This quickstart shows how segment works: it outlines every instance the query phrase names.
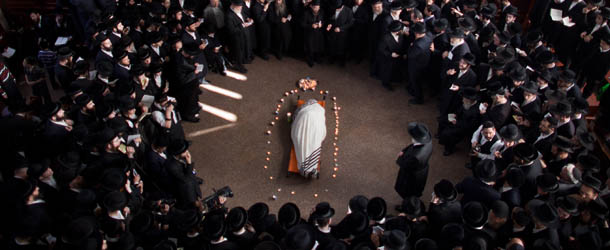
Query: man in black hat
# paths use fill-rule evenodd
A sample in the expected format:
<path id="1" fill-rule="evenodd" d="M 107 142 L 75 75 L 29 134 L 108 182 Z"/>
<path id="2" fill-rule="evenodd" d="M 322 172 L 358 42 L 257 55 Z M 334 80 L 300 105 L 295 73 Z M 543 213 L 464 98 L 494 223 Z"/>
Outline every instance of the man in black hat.
<path id="1" fill-rule="evenodd" d="M 347 5 L 352 9 L 353 13 L 354 23 L 348 32 L 347 44 L 349 52 L 350 59 L 354 59 L 356 63 L 360 63 L 360 62 L 369 55 L 365 52 L 368 50 L 368 30 L 370 25 L 369 23 L 373 14 L 371 13 L 371 9 L 369 9 L 369 4 L 364 4 L 364 0 L 356 0 L 351 3 Z"/>
<path id="2" fill-rule="evenodd" d="M 474 130 L 475 132 L 477 126 L 480 122 L 480 115 L 478 106 L 479 102 L 478 101 L 479 97 L 478 92 L 476 89 L 469 87 L 460 88 L 460 92 L 462 97 L 462 103 L 454 113 L 447 114 L 446 118 L 442 116 L 439 119 L 439 127 L 438 131 L 439 139 L 439 143 L 445 146 L 443 153 L 443 155 L 447 156 L 453 153 L 455 149 L 455 145 L 462 141 L 464 137 L 469 136 Z"/>
<path id="3" fill-rule="evenodd" d="M 401 151 L 398 155 L 396 162 L 400 167 L 394 189 L 403 199 L 410 196 L 422 197 L 421 196 L 427 180 L 429 167 L 428 162 L 432 152 L 431 136 L 429 130 L 424 124 L 417 122 L 411 122 L 408 126 L 408 131 L 412 138 L 412 143 Z"/>
<path id="4" fill-rule="evenodd" d="M 252 17 L 255 23 L 256 35 L 256 53 L 264 60 L 268 60 L 269 58 L 268 54 L 271 43 L 271 30 L 269 18 L 270 16 L 268 10 L 271 2 L 267 2 L 264 0 L 255 0 L 251 5 L 251 9 Z"/>
<path id="5" fill-rule="evenodd" d="M 555 139 L 556 135 L 555 131 L 557 126 L 557 119 L 551 116 L 548 116 L 542 119 L 537 127 L 538 129 L 526 136 L 526 141 L 533 144 L 536 148 L 545 158 L 551 155 L 551 151 L 552 145 Z"/>
<path id="6" fill-rule="evenodd" d="M 243 0 L 232 0 L 231 5 L 225 16 L 225 25 L 229 42 L 232 61 L 236 70 L 242 73 L 246 73 L 247 71 L 243 64 L 245 64 L 247 59 L 246 57 L 248 44 L 247 32 L 246 29 L 253 24 L 253 20 L 245 15 L 242 10 L 243 4 Z"/>
<path id="7" fill-rule="evenodd" d="M 60 105 L 55 103 L 51 103 L 45 107 L 44 114 L 48 119 L 46 122 L 45 128 L 43 132 L 43 136 L 45 144 L 49 150 L 47 151 L 50 155 L 48 156 L 54 157 L 58 155 L 65 150 L 66 150 L 70 143 L 70 133 L 72 130 L 74 122 L 65 116 L 65 112 Z"/>
<path id="8" fill-rule="evenodd" d="M 115 61 L 114 71 L 114 75 L 118 80 L 116 84 L 120 87 L 121 86 L 130 84 L 130 75 L 129 71 L 131 70 L 131 61 L 129 57 L 129 53 L 122 49 L 114 50 L 113 57 Z"/>
<path id="9" fill-rule="evenodd" d="M 532 144 L 526 143 L 520 143 L 515 146 L 514 150 L 515 158 L 514 162 L 516 166 L 522 170 L 525 176 L 525 181 L 523 185 L 520 189 L 522 200 L 526 201 L 532 199 L 536 194 L 536 178 L 543 173 L 543 169 L 539 157 L 538 153 L 536 149 Z"/>
<path id="10" fill-rule="evenodd" d="M 175 140 L 169 144 L 167 151 L 168 155 L 167 161 L 165 162 L 164 167 L 171 178 L 174 188 L 172 191 L 177 200 L 177 206 L 187 208 L 195 208 L 202 209 L 202 205 L 200 200 L 201 196 L 201 191 L 199 187 L 199 181 L 196 175 L 190 152 L 187 150 L 191 143 L 184 140 Z"/>
<path id="11" fill-rule="evenodd" d="M 338 61 L 340 65 L 344 66 L 345 64 L 347 48 L 347 39 L 348 31 L 354 23 L 353 12 L 351 8 L 344 7 L 343 0 L 334 0 L 335 13 L 330 13 L 330 17 L 326 25 L 325 29 L 327 33 L 328 44 L 328 48 L 330 52 L 330 62 Z"/>
<path id="12" fill-rule="evenodd" d="M 575 127 L 571 120 L 572 114 L 572 107 L 570 103 L 566 100 L 567 101 L 558 101 L 555 105 L 551 106 L 549 110 L 551 115 L 556 118 L 558 122 L 556 131 L 558 135 L 563 136 L 570 139 L 575 135 Z"/>
<path id="13" fill-rule="evenodd" d="M 414 40 L 407 52 L 407 63 L 408 85 L 407 90 L 415 97 L 408 102 L 415 104 L 423 104 L 423 96 L 422 87 L 426 85 L 425 80 L 427 80 L 423 75 L 424 71 L 428 66 L 432 52 L 430 49 L 433 39 L 427 32 L 426 25 L 423 23 L 415 23 L 411 30 L 414 35 Z"/>
<path id="14" fill-rule="evenodd" d="M 248 214 L 246 210 L 242 207 L 233 207 L 227 215 L 226 220 L 228 234 L 227 235 L 227 239 L 234 242 L 238 244 L 242 249 L 250 247 L 256 242 L 256 235 L 252 227 L 245 225 L 248 221 Z"/>
<path id="15" fill-rule="evenodd" d="M 504 145 L 495 154 L 495 162 L 498 170 L 501 171 L 505 170 L 509 164 L 513 162 L 514 158 L 514 147 L 522 138 L 522 134 L 519 128 L 514 124 L 508 124 L 500 129 L 499 132 L 500 137 Z"/>
<path id="16" fill-rule="evenodd" d="M 557 227 L 559 222 L 559 218 L 556 207 L 542 200 L 534 199 L 527 203 L 526 209 L 530 214 L 534 222 L 534 226 L 529 234 L 523 239 L 526 244 L 533 245 L 535 241 L 545 240 L 552 246 L 556 248 L 560 247 L 559 238 L 557 232 Z"/>
<path id="17" fill-rule="evenodd" d="M 175 68 L 177 76 L 176 81 L 171 86 L 171 90 L 176 92 L 177 108 L 178 108 L 183 119 L 187 121 L 195 122 L 199 122 L 199 113 L 200 109 L 198 101 L 199 95 L 201 92 L 199 85 L 203 80 L 208 70 L 205 58 L 196 44 L 191 44 L 183 49 L 181 52 L 176 55 Z"/>
<path id="18" fill-rule="evenodd" d="M 320 9 L 320 0 L 313 0 L 310 4 L 308 8 L 304 11 L 301 22 L 301 25 L 304 30 L 304 50 L 307 62 L 310 67 L 313 67 L 314 61 L 319 62 L 322 53 L 324 49 L 323 25 L 326 20 L 325 19 L 323 10 Z"/>
<path id="19" fill-rule="evenodd" d="M 601 87 L 605 80 L 605 76 L 610 68 L 610 30 L 605 29 L 609 31 L 602 32 L 599 43 L 599 49 L 595 48 L 591 54 L 585 61 L 581 79 L 578 86 L 583 86 L 585 81 L 587 83 L 583 91 L 582 96 L 587 99 L 592 94 L 596 92 Z M 610 9 L 605 8 L 608 16 L 606 19 L 610 18 Z"/>
<path id="20" fill-rule="evenodd" d="M 565 69 L 561 74 L 557 83 L 557 86 L 558 90 L 565 92 L 567 97 L 570 98 L 579 98 L 583 95 L 582 94 L 579 87 L 575 85 L 576 78 L 576 74 L 573 70 Z"/>
<path id="21" fill-rule="evenodd" d="M 381 81 L 383 87 L 393 92 L 394 89 L 391 84 L 392 80 L 398 77 L 400 71 L 400 65 L 402 61 L 401 57 L 405 54 L 404 48 L 403 25 L 400 21 L 393 21 L 389 27 L 389 33 L 387 33 L 380 39 L 375 57 L 376 71 Z"/>
<path id="22" fill-rule="evenodd" d="M 445 224 L 454 223 L 462 223 L 462 208 L 461 204 L 457 199 L 457 192 L 453 184 L 444 178 L 434 185 L 433 191 L 434 190 L 427 215 L 430 227 L 430 235 L 437 235 Z"/>
<path id="23" fill-rule="evenodd" d="M 449 43 L 450 47 L 446 50 L 442 52 L 442 67 L 441 72 L 444 72 L 451 68 L 455 68 L 458 64 L 460 60 L 466 53 L 470 53 L 470 49 L 468 45 L 464 40 L 465 36 L 462 28 L 457 28 L 449 34 Z"/>
<path id="24" fill-rule="evenodd" d="M 388 31 L 387 29 L 392 21 L 392 19 L 383 5 L 383 0 L 374 0 L 371 4 L 371 14 L 368 21 L 368 50 L 368 54 L 370 61 L 370 72 L 371 76 L 376 76 L 377 74 L 374 62 L 375 62 L 375 57 L 377 53 L 378 44 L 380 40 Z"/>
<path id="25" fill-rule="evenodd" d="M 76 78 L 72 72 L 73 58 L 73 52 L 67 47 L 61 47 L 58 51 L 58 56 L 57 54 L 58 59 L 54 69 L 55 77 L 55 81 L 60 84 L 60 85 L 64 90 L 68 89 L 69 84 Z"/>
<path id="26" fill-rule="evenodd" d="M 493 160 L 484 159 L 476 164 L 473 169 L 474 177 L 468 176 L 455 186 L 458 193 L 464 194 L 461 200 L 462 204 L 465 204 L 471 201 L 477 201 L 489 207 L 493 202 L 500 199 L 500 193 L 493 188 L 498 174 L 495 163 Z"/>
<path id="27" fill-rule="evenodd" d="M 519 87 L 522 89 L 523 102 L 515 102 L 516 105 L 511 105 L 513 117 L 516 123 L 524 132 L 524 134 L 529 134 L 536 130 L 536 128 L 542 118 L 541 101 L 538 97 L 539 85 L 533 81 L 529 81 Z"/>
<path id="28" fill-rule="evenodd" d="M 475 59 L 474 55 L 470 53 L 467 53 L 459 60 L 456 68 L 452 67 L 446 71 L 446 75 L 443 80 L 440 107 L 439 107 L 441 116 L 444 116 L 449 113 L 455 113 L 460 104 L 461 99 L 459 95 L 459 89 L 466 87 L 475 87 L 476 83 L 477 77 L 472 68 L 475 64 Z"/>
<path id="29" fill-rule="evenodd" d="M 104 34 L 99 34 L 96 38 L 99 43 L 100 49 L 97 54 L 95 60 L 96 66 L 100 61 L 104 60 L 107 60 L 112 62 L 114 60 L 112 50 L 113 52 L 113 45 L 109 37 Z"/>

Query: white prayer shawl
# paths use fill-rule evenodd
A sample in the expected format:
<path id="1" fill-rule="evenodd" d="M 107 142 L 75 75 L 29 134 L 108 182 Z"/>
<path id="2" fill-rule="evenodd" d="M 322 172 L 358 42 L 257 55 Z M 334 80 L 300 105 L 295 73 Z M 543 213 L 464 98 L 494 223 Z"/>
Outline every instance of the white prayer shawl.
<path id="1" fill-rule="evenodd" d="M 309 100 L 297 110 L 295 116 L 291 129 L 291 136 L 294 146 L 300 174 L 308 178 L 317 175 L 318 171 L 317 167 L 320 156 L 322 143 L 326 135 L 325 110 L 316 100 Z"/>

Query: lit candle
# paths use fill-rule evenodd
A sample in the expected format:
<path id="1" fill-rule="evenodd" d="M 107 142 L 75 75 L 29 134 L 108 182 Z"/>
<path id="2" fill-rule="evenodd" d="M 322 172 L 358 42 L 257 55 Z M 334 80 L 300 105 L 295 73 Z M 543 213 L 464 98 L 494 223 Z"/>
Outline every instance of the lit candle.
<path id="1" fill-rule="evenodd" d="M 270 158 L 268 157 L 267 156 L 266 161 L 270 161 Z"/>
<path id="2" fill-rule="evenodd" d="M 296 192 L 295 191 L 291 191 L 291 194 L 294 195 L 295 195 Z"/>
<path id="3" fill-rule="evenodd" d="M 334 158 L 334 162 L 337 162 L 338 161 L 337 158 Z"/>
<path id="4" fill-rule="evenodd" d="M 272 180 L 273 180 L 273 176 L 270 176 L 269 179 Z"/>
<path id="5" fill-rule="evenodd" d="M 271 155 L 271 152 L 269 151 L 266 152 L 267 155 Z"/>
<path id="6" fill-rule="evenodd" d="M 267 141 L 267 144 L 271 144 L 271 141 Z"/>
<path id="7" fill-rule="evenodd" d="M 295 90 L 291 90 L 290 93 L 293 94 L 295 93 Z"/>
<path id="8" fill-rule="evenodd" d="M 338 172 L 338 168 L 336 167 L 332 169 L 336 172 L 337 170 Z"/>
<path id="9" fill-rule="evenodd" d="M 332 100 L 335 101 L 336 101 L 337 98 L 336 97 L 332 97 Z"/>
<path id="10" fill-rule="evenodd" d="M 277 191 L 280 192 L 283 190 L 280 188 L 279 187 Z"/>
<path id="11" fill-rule="evenodd" d="M 282 105 L 281 104 L 277 104 L 277 107 L 278 109 L 281 108 Z"/>
<path id="12" fill-rule="evenodd" d="M 336 156 L 339 154 L 336 152 L 334 152 L 333 155 Z"/>
<path id="13" fill-rule="evenodd" d="M 273 113 L 276 115 L 280 114 L 279 113 L 279 111 L 277 110 Z"/>
<path id="14" fill-rule="evenodd" d="M 321 94 L 325 93 L 321 90 L 320 93 Z"/>
<path id="15" fill-rule="evenodd" d="M 269 130 L 267 130 L 266 133 L 268 135 L 270 135 L 272 132 Z"/>
<path id="16" fill-rule="evenodd" d="M 314 198 L 317 198 L 318 196 L 318 194 L 316 192 L 314 195 Z"/>
<path id="17" fill-rule="evenodd" d="M 335 147 L 335 151 L 339 151 L 339 147 Z"/>
<path id="18" fill-rule="evenodd" d="M 329 94 L 329 91 L 327 90 L 326 89 L 325 94 Z"/>
<path id="19" fill-rule="evenodd" d="M 338 140 L 338 137 L 334 137 L 334 140 Z"/>
<path id="20" fill-rule="evenodd" d="M 284 103 L 285 99 L 284 101 L 284 98 L 280 98 L 282 99 L 278 100 L 282 103 Z"/>
<path id="21" fill-rule="evenodd" d="M 289 118 L 290 118 L 292 114 L 290 113 L 292 112 L 287 112 L 286 116 Z"/>
<path id="22" fill-rule="evenodd" d="M 272 195 L 272 197 L 270 197 L 274 200 L 277 200 L 277 196 L 276 195 Z"/>
<path id="23" fill-rule="evenodd" d="M 295 93 L 299 93 L 297 92 L 300 90 L 296 89 L 294 91 Z"/>
<path id="24" fill-rule="evenodd" d="M 273 122 L 272 120 L 270 123 L 271 126 L 274 126 L 275 124 L 274 120 Z"/>
<path id="25" fill-rule="evenodd" d="M 333 142 L 333 146 L 336 146 L 337 145 L 336 142 Z"/>
<path id="26" fill-rule="evenodd" d="M 264 169 L 267 169 L 269 167 L 266 165 L 264 165 Z"/>
<path id="27" fill-rule="evenodd" d="M 279 120 L 279 117 L 277 116 L 273 119 L 278 120 Z"/>
<path id="28" fill-rule="evenodd" d="M 285 92 L 284 95 L 287 96 L 291 93 L 288 92 Z"/>
<path id="29" fill-rule="evenodd" d="M 336 178 L 336 174 L 332 174 L 332 178 Z"/>

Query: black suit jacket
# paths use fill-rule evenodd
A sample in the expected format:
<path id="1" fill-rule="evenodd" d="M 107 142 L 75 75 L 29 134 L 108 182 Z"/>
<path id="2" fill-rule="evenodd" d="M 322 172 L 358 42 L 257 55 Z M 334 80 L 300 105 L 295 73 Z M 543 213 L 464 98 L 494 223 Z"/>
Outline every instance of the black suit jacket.
<path id="1" fill-rule="evenodd" d="M 402 150 L 403 154 L 395 161 L 400 167 L 394 189 L 404 198 L 411 196 L 421 197 L 427 178 L 429 165 L 428 162 L 432 152 L 432 143 L 428 141 L 428 143 L 416 145 L 412 144 Z"/>
<path id="2" fill-rule="evenodd" d="M 389 82 L 392 78 L 392 74 L 398 70 L 399 63 L 401 59 L 392 57 L 392 53 L 396 53 L 400 55 L 404 55 L 404 37 L 401 35 L 398 36 L 398 43 L 391 34 L 388 33 L 379 41 L 377 51 L 375 58 L 375 62 L 377 66 L 377 71 L 379 76 L 382 81 L 387 81 Z"/>
<path id="3" fill-rule="evenodd" d="M 455 186 L 458 193 L 463 193 L 463 196 L 461 200 L 462 205 L 472 201 L 476 201 L 482 203 L 487 207 L 491 207 L 491 204 L 495 201 L 500 199 L 501 197 L 500 193 L 491 186 L 486 184 L 479 180 L 471 176 L 468 176 Z"/>

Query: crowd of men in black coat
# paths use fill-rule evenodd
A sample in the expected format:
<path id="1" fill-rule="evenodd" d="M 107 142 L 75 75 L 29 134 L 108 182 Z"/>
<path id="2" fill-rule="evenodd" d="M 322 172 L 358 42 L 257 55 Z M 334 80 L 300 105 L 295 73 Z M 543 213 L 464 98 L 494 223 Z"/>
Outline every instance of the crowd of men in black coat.
<path id="1" fill-rule="evenodd" d="M 605 91 L 605 75 L 610 66 L 610 10 L 599 0 L 536 1 L 529 18 L 532 25 L 524 34 L 517 9 L 504 0 L 499 5 L 468 0 L 419 1 L 413 0 L 244 1 L 149 0 L 99 1 L 58 1 L 58 14 L 46 16 L 35 10 L 28 13 L 32 23 L 20 31 L 18 43 L 0 43 L 3 53 L 11 46 L 20 49 L 0 63 L 0 99 L 5 108 L 0 119 L 3 201 L 0 247 L 4 249 L 273 249 L 457 249 L 597 249 L 610 247 L 608 220 L 608 167 L 600 156 L 585 116 L 589 110 L 586 98 L 596 93 L 601 101 L 594 123 L 605 141 L 608 136 L 610 92 Z M 392 91 L 394 82 L 405 83 L 413 105 L 423 103 L 428 90 L 440 98 L 436 137 L 421 123 L 410 123 L 408 129 L 414 142 L 400 152 L 397 161 L 400 168 L 395 188 L 404 200 L 395 216 L 389 214 L 384 198 L 357 196 L 350 199 L 347 214 L 339 223 L 333 223 L 334 209 L 326 202 L 319 203 L 305 221 L 294 203 L 285 203 L 275 216 L 262 201 L 246 209 L 237 206 L 229 210 L 206 206 L 199 186 L 203 181 L 196 173 L 182 127 L 182 121 L 199 122 L 199 84 L 206 84 L 207 73 L 226 74 L 228 68 L 244 73 L 256 55 L 266 61 L 272 53 L 279 61 L 286 55 L 304 59 L 308 65 L 370 61 L 371 75 Z M 434 136 L 445 148 L 443 155 L 452 155 L 466 138 L 473 175 L 454 184 L 444 179 L 434 184 L 434 192 L 426 209 L 423 193 L 428 174 L 429 164 Z M 19 91 L 14 73 L 23 71 L 25 83 L 32 88 L 33 99 L 26 101 Z M 64 91 L 65 96 L 53 103 L 47 86 Z M 550 13 L 566 18 L 554 21 Z"/>

